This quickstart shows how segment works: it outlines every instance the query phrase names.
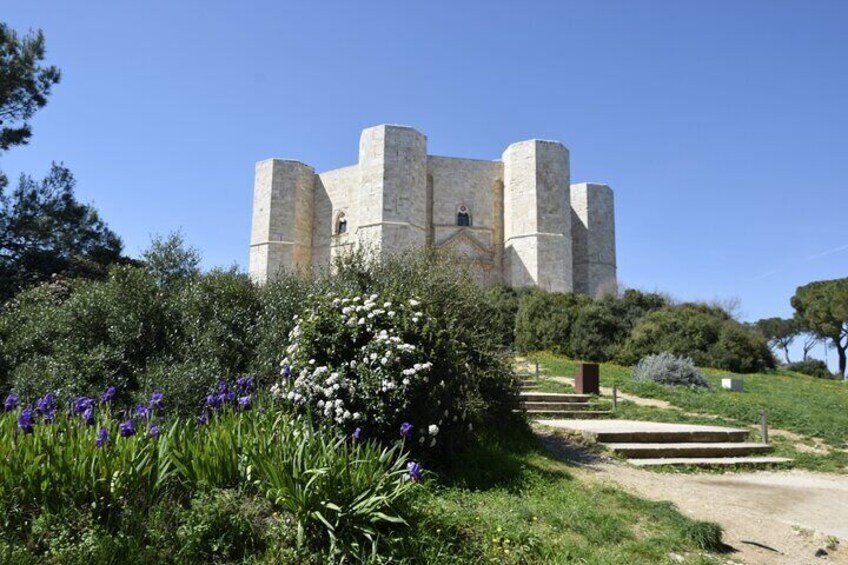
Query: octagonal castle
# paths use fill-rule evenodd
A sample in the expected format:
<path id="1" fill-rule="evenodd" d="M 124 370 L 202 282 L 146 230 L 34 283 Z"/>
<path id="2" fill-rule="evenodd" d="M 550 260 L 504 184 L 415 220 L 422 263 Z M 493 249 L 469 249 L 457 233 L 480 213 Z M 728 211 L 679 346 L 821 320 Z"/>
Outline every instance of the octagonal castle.
<path id="1" fill-rule="evenodd" d="M 427 138 L 412 127 L 381 124 L 364 130 L 360 136 L 358 164 L 322 173 L 296 160 L 270 159 L 256 164 L 249 269 L 252 280 L 262 284 L 282 269 L 318 270 L 330 266 L 333 257 L 362 242 L 379 254 L 430 246 L 450 249 L 469 262 L 481 284 L 505 283 L 514 287 L 536 287 L 551 291 L 593 294 L 616 281 L 613 191 L 607 185 L 586 183 L 570 184 L 569 151 L 562 143 L 535 139 L 511 144 L 499 160 L 491 161 L 427 155 Z"/>

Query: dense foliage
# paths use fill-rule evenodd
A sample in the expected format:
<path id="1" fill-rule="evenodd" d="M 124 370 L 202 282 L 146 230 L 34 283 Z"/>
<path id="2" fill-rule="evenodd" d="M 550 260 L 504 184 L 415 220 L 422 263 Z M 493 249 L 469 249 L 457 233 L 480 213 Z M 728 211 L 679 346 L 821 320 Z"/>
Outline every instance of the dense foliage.
<path id="1" fill-rule="evenodd" d="M 696 389 L 710 387 L 703 375 L 699 372 L 690 358 L 678 357 L 666 352 L 654 355 L 650 355 L 640 360 L 633 370 L 632 376 L 635 381 L 651 381 L 670 386 L 681 386 Z"/>
<path id="2" fill-rule="evenodd" d="M 548 350 L 589 361 L 613 361 L 630 366 L 645 356 L 666 351 L 676 355 L 692 357 L 696 364 L 738 372 L 754 372 L 774 367 L 774 359 L 763 336 L 757 329 L 740 323 L 719 307 L 690 303 L 674 305 L 658 294 L 627 290 L 620 296 L 607 296 L 594 300 L 579 295 L 551 293 L 535 290 L 513 299 L 517 303 L 515 323 L 515 346 L 521 351 Z M 510 309 L 502 291 L 495 295 L 503 318 Z"/>
<path id="3" fill-rule="evenodd" d="M 784 370 L 803 374 L 819 378 L 828 379 L 832 379 L 837 377 L 830 370 L 824 361 L 817 359 L 807 359 L 805 360 L 787 364 L 780 367 Z"/>

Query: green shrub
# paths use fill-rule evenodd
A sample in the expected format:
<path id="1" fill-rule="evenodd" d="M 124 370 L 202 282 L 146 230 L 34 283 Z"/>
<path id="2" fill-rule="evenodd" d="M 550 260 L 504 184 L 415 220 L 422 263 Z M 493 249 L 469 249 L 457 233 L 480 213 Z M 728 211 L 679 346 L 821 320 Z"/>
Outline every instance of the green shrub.
<path id="1" fill-rule="evenodd" d="M 698 366 L 707 366 L 739 372 L 752 372 L 774 367 L 774 359 L 763 337 L 758 333 L 734 320 L 722 309 L 701 304 L 688 303 L 677 306 L 667 306 L 649 313 L 637 322 L 627 341 L 616 356 L 616 361 L 621 364 L 629 365 L 648 355 L 667 352 L 677 356 L 690 357 Z"/>
<path id="2" fill-rule="evenodd" d="M 575 294 L 549 293 L 541 291 L 534 291 L 521 297 L 516 317 L 515 342 L 518 349 L 523 352 L 538 350 L 549 350 L 559 353 L 569 354 L 573 327 L 581 308 L 590 303 L 591 299 L 585 296 Z"/>
<path id="3" fill-rule="evenodd" d="M 838 378 L 830 370 L 824 361 L 810 358 L 806 360 L 784 365 L 780 368 L 785 370 L 799 373 L 819 378 L 828 379 Z"/>
<path id="4" fill-rule="evenodd" d="M 262 532 L 263 528 L 262 521 L 267 519 L 271 514 L 270 505 L 264 499 L 240 497 L 238 492 L 225 490 L 213 490 L 209 492 L 202 492 L 192 499 L 190 506 L 180 517 L 180 525 L 177 531 L 178 548 L 177 557 L 180 562 L 204 562 L 241 560 L 250 555 L 260 552 L 263 548 Z"/>
<path id="5" fill-rule="evenodd" d="M 677 357 L 667 352 L 645 357 L 633 368 L 632 378 L 637 381 L 649 381 L 671 386 L 683 386 L 694 389 L 710 387 L 708 383 L 701 373 L 699 372 L 690 358 Z"/>
<path id="6" fill-rule="evenodd" d="M 521 298 L 532 292 L 527 288 L 516 289 L 499 283 L 486 291 L 486 299 L 494 311 L 493 326 L 500 334 L 500 342 L 504 347 L 511 348 L 515 343 L 515 334 L 516 318 Z"/>

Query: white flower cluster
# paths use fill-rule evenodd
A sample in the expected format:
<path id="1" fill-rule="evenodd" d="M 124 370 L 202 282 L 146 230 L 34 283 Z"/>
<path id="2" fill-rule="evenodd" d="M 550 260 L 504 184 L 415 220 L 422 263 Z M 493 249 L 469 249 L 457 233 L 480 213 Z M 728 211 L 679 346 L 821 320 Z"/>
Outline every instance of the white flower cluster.
<path id="1" fill-rule="evenodd" d="M 338 424 L 362 421 L 391 421 L 399 416 L 396 412 L 406 409 L 411 389 L 428 382 L 432 363 L 423 358 L 424 354 L 415 344 L 407 343 L 402 337 L 405 332 L 416 331 L 408 323 L 418 324 L 429 319 L 418 307 L 420 302 L 413 298 L 406 304 L 393 305 L 392 301 L 379 301 L 379 295 L 374 294 L 349 298 L 332 297 L 330 302 L 320 301 L 305 319 L 295 319 L 296 324 L 289 334 L 289 344 L 286 350 L 287 356 L 281 364 L 284 376 L 291 376 L 271 388 L 275 398 L 286 398 L 298 406 L 309 407 Z M 342 335 L 332 335 L 335 345 L 332 350 L 319 350 L 319 344 L 332 332 Z"/>

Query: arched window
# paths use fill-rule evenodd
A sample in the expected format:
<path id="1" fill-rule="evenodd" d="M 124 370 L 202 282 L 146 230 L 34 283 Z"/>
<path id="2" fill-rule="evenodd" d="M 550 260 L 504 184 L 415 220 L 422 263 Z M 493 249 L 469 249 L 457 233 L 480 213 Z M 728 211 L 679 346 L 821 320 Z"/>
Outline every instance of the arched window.
<path id="1" fill-rule="evenodd" d="M 458 209 L 457 218 L 457 226 L 471 226 L 471 217 L 469 211 L 465 205 L 461 205 Z"/>
<path id="2" fill-rule="evenodd" d="M 340 213 L 337 218 L 336 227 L 336 234 L 343 234 L 347 232 L 347 222 L 345 213 Z"/>

